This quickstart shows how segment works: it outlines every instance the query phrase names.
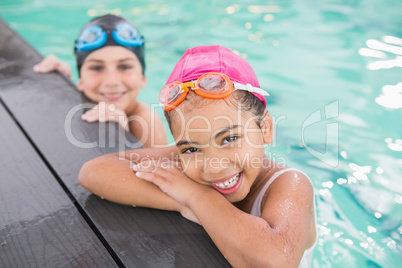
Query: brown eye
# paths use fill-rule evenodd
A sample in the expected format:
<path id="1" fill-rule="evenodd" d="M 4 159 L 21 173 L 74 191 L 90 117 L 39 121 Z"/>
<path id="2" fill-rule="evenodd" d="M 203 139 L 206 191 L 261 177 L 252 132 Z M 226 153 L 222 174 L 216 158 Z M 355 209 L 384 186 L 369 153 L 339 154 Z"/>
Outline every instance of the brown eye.
<path id="1" fill-rule="evenodd" d="M 226 137 L 223 141 L 223 144 L 229 143 L 233 142 L 239 138 L 240 137 L 234 136 L 228 136 L 230 137 Z"/>
<path id="2" fill-rule="evenodd" d="M 96 66 L 91 66 L 89 69 L 93 71 L 99 71 L 103 70 L 103 67 L 101 66 L 94 65 Z"/>
<path id="3" fill-rule="evenodd" d="M 132 68 L 130 65 L 122 64 L 124 65 L 119 65 L 119 69 L 122 70 L 128 70 Z"/>
<path id="4" fill-rule="evenodd" d="M 194 153 L 199 151 L 199 149 L 194 147 L 189 147 L 191 148 L 186 148 L 182 150 L 181 151 L 182 154 L 189 153 Z"/>

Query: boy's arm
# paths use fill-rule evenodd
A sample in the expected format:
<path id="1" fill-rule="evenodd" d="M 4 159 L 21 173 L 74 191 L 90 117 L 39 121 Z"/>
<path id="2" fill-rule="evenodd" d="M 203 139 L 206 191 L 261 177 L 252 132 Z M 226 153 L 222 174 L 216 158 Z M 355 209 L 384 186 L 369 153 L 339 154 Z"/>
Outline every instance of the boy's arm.
<path id="1" fill-rule="evenodd" d="M 140 206 L 166 210 L 181 211 L 182 206 L 172 198 L 163 192 L 154 184 L 137 178 L 131 167 L 134 164 L 138 163 L 144 159 L 155 159 L 152 161 L 171 161 L 177 155 L 175 146 L 162 149 L 141 149 L 106 155 L 91 160 L 83 165 L 80 171 L 78 178 L 80 185 L 102 198 L 118 203 L 135 206 Z"/>
<path id="2" fill-rule="evenodd" d="M 142 103 L 138 102 L 136 114 L 130 115 L 127 119 L 127 116 L 123 110 L 116 109 L 115 104 L 108 104 L 104 102 L 99 102 L 99 104 L 82 115 L 82 119 L 88 122 L 93 122 L 97 121 L 101 122 L 110 121 L 115 121 L 132 134 L 135 138 L 147 148 L 162 148 L 167 146 L 167 135 L 163 123 L 157 114 L 148 106 Z"/>
<path id="3" fill-rule="evenodd" d="M 157 148 L 161 146 L 166 146 L 168 142 L 167 139 L 167 135 L 162 121 L 156 112 L 156 111 L 144 103 L 138 102 L 136 112 L 132 115 L 128 115 L 130 132 L 135 137 L 147 148 L 151 147 L 153 148 Z"/>
<path id="4" fill-rule="evenodd" d="M 71 78 L 71 69 L 69 65 L 65 62 L 62 61 L 52 54 L 50 54 L 40 62 L 33 67 L 34 72 L 39 73 L 48 73 L 54 71 L 58 71 L 64 75 L 70 78 Z"/>

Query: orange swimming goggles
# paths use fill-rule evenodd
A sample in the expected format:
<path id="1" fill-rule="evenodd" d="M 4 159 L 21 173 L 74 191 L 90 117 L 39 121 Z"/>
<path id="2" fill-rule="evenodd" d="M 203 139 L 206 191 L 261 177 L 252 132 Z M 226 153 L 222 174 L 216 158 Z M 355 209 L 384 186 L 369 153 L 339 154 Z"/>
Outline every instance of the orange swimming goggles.
<path id="1" fill-rule="evenodd" d="M 179 105 L 186 97 L 190 89 L 200 96 L 211 99 L 222 99 L 227 97 L 232 94 L 236 90 L 243 90 L 248 91 L 256 95 L 269 96 L 267 92 L 260 88 L 254 87 L 249 84 L 245 85 L 231 81 L 227 75 L 217 72 L 209 72 L 204 74 L 197 79 L 192 81 L 183 83 L 178 81 L 167 84 L 161 90 L 159 94 L 159 100 L 165 110 L 170 111 Z"/>

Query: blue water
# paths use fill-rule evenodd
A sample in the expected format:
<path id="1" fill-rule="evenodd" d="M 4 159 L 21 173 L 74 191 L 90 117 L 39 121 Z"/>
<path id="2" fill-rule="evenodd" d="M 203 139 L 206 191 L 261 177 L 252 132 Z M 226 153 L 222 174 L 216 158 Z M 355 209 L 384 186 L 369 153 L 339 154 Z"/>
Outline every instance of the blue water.
<path id="1" fill-rule="evenodd" d="M 135 23 L 146 37 L 146 53 L 148 85 L 139 96 L 141 100 L 150 104 L 155 102 L 159 90 L 166 80 L 175 63 L 186 48 L 199 45 L 220 44 L 232 49 L 247 59 L 254 68 L 260 80 L 261 87 L 268 89 L 271 95 L 268 105 L 276 126 L 276 137 L 268 152 L 275 160 L 304 170 L 311 176 L 316 193 L 319 236 L 312 267 L 402 267 L 402 39 L 402 0 L 337 0 L 319 1 L 315 0 L 215 1 L 118 1 L 0 0 L 0 16 L 43 55 L 53 53 L 75 67 L 72 45 L 81 26 L 91 17 L 109 12 L 125 16 Z M 75 71 L 72 79 L 78 80 Z"/>

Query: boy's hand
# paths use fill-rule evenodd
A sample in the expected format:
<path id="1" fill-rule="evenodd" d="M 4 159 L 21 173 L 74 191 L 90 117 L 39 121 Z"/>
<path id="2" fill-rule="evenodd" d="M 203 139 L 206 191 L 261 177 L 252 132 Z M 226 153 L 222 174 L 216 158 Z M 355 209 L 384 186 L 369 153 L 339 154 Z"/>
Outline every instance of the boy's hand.
<path id="1" fill-rule="evenodd" d="M 39 73 L 48 73 L 54 71 L 58 71 L 64 75 L 70 78 L 71 78 L 71 70 L 70 66 L 66 63 L 57 58 L 55 55 L 51 54 L 50 55 L 43 59 L 42 61 L 35 65 L 33 67 L 34 72 Z"/>
<path id="2" fill-rule="evenodd" d="M 129 131 L 128 120 L 126 115 L 124 111 L 116 108 L 117 107 L 113 104 L 108 104 L 104 102 L 101 102 L 93 108 L 82 115 L 82 119 L 85 121 L 90 122 L 100 121 L 98 122 L 114 121 L 120 124 L 125 130 Z"/>

